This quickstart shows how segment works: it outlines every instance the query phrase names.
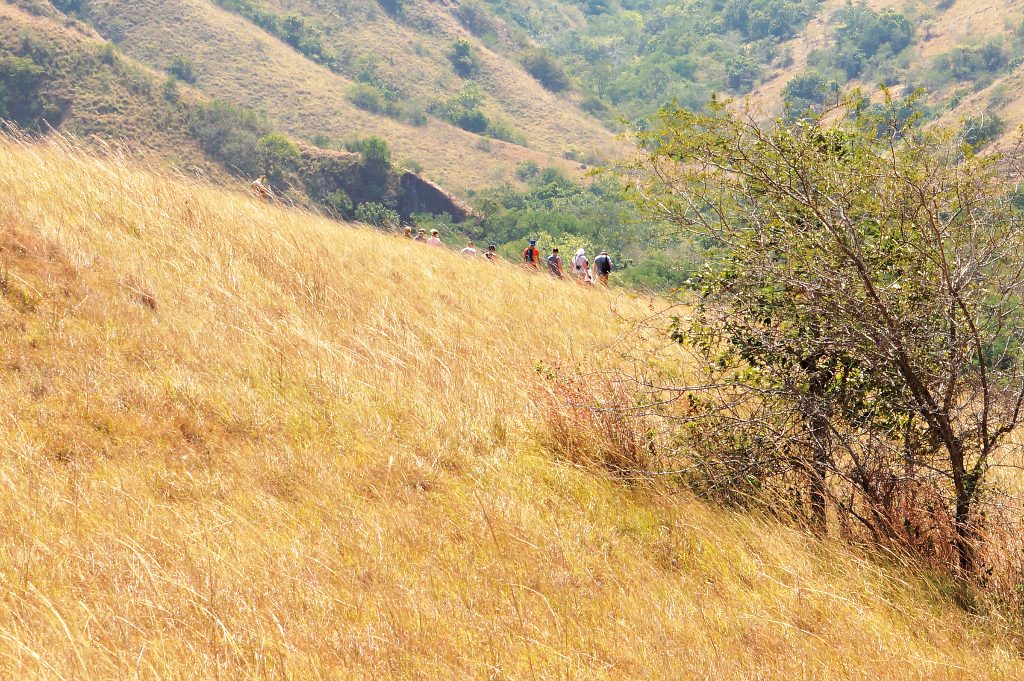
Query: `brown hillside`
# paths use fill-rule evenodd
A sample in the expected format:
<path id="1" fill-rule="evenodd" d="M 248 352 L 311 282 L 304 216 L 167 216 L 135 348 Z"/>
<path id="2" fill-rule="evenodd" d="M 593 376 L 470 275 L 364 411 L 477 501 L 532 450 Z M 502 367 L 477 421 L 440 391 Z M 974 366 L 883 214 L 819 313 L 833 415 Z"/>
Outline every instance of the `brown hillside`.
<path id="1" fill-rule="evenodd" d="M 93 0 L 88 3 L 89 15 L 103 34 L 118 43 L 129 54 L 156 67 L 168 64 L 176 57 L 186 56 L 194 62 L 199 75 L 198 89 L 208 95 L 267 112 L 273 122 L 285 132 L 308 140 L 321 133 L 343 139 L 374 134 L 388 138 L 400 159 L 415 159 L 425 166 L 428 176 L 453 189 L 491 185 L 511 178 L 516 166 L 526 160 L 571 167 L 558 158 L 563 147 L 554 145 L 560 136 L 550 131 L 544 148 L 533 150 L 498 141 L 485 139 L 434 120 L 420 128 L 357 109 L 345 96 L 353 82 L 316 64 L 240 17 L 203 0 Z M 592 126 L 602 145 L 613 144 L 613 136 Z M 377 37 L 384 44 L 395 38 Z"/>
<path id="2" fill-rule="evenodd" d="M 145 68 L 119 56 L 106 60 L 100 55 L 105 42 L 79 24 L 58 22 L 44 15 L 36 15 L 9 3 L 0 3 L 0 52 L 22 51 L 26 46 L 48 65 L 45 92 L 56 99 L 64 113 L 59 123 L 63 131 L 109 143 L 125 142 L 154 160 L 160 159 L 178 167 L 201 171 L 206 174 L 219 172 L 214 164 L 207 162 L 202 152 L 190 135 L 180 107 L 164 98 L 154 74 Z"/>

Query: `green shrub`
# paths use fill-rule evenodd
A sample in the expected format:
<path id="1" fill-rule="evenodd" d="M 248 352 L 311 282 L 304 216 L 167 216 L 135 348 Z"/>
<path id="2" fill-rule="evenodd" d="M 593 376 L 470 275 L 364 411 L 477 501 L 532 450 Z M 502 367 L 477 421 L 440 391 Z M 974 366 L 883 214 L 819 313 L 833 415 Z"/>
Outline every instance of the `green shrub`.
<path id="1" fill-rule="evenodd" d="M 203 150 L 237 173 L 250 177 L 260 174 L 261 170 L 259 166 L 256 150 L 260 139 L 273 132 L 271 125 L 262 114 L 228 103 L 215 100 L 215 101 L 197 106 L 192 113 L 191 131 Z"/>
<path id="2" fill-rule="evenodd" d="M 532 50 L 522 57 L 521 62 L 523 66 L 542 86 L 553 92 L 560 92 L 570 88 L 571 82 L 563 66 L 548 52 L 544 50 Z"/>
<path id="3" fill-rule="evenodd" d="M 195 84 L 198 79 L 192 62 L 184 58 L 179 58 L 173 59 L 167 70 L 174 77 L 183 82 L 190 84 Z"/>
<path id="4" fill-rule="evenodd" d="M 262 175 L 266 176 L 273 184 L 279 186 L 284 184 L 286 177 L 297 169 L 301 154 L 299 148 L 282 133 L 272 132 L 260 138 L 256 145 L 255 151 L 258 165 Z"/>
<path id="5" fill-rule="evenodd" d="M 24 128 L 36 129 L 44 125 L 55 113 L 50 102 L 40 92 L 41 88 L 46 80 L 46 69 L 27 58 L 8 56 L 0 59 L 0 118 L 10 120 Z"/>
<path id="6" fill-rule="evenodd" d="M 400 217 L 397 212 L 388 208 L 380 203 L 372 202 L 366 202 L 358 206 L 355 211 L 355 219 L 360 222 L 382 228 L 395 228 L 399 225 Z"/>
<path id="7" fill-rule="evenodd" d="M 521 181 L 526 181 L 538 175 L 540 168 L 536 161 L 528 160 L 519 164 L 516 169 L 516 177 Z"/>
<path id="8" fill-rule="evenodd" d="M 475 53 L 469 41 L 463 38 L 459 38 L 453 42 L 448 52 L 448 58 L 453 68 L 460 77 L 467 78 L 472 78 L 480 71 L 481 65 L 479 58 Z"/>
<path id="9" fill-rule="evenodd" d="M 391 164 L 392 154 L 390 146 L 386 140 L 376 136 L 356 139 L 346 143 L 346 149 L 351 152 L 360 154 L 364 163 L 370 165 L 382 168 L 390 168 Z"/>
<path id="10" fill-rule="evenodd" d="M 114 64 L 117 60 L 117 51 L 112 42 L 105 43 L 99 48 L 98 57 L 102 63 L 110 65 Z"/>
<path id="11" fill-rule="evenodd" d="M 337 217 L 352 217 L 353 202 L 347 193 L 341 189 L 337 189 L 329 194 L 323 199 L 323 203 L 327 206 L 331 213 Z"/>

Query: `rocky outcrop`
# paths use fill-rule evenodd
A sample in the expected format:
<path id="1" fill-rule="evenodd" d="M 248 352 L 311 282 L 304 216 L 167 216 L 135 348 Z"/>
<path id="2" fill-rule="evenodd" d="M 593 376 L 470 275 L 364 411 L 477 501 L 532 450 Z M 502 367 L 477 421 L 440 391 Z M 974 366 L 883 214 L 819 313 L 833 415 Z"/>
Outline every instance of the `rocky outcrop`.
<path id="1" fill-rule="evenodd" d="M 315 200 L 321 201 L 336 190 L 343 190 L 355 205 L 368 201 L 379 202 L 397 210 L 402 220 L 408 222 L 415 213 L 447 214 L 456 222 L 479 218 L 470 206 L 440 186 L 410 171 L 398 171 L 385 166 L 375 166 L 364 163 L 360 155 L 347 152 L 328 150 L 302 145 L 300 149 L 302 158 L 299 173 L 306 190 Z"/>
<path id="2" fill-rule="evenodd" d="M 401 177 L 402 195 L 400 201 L 400 214 L 403 220 L 408 220 L 413 213 L 448 214 L 455 222 L 462 222 L 469 219 L 478 219 L 478 215 L 473 211 L 471 207 L 435 183 L 425 179 L 412 172 L 405 172 Z"/>

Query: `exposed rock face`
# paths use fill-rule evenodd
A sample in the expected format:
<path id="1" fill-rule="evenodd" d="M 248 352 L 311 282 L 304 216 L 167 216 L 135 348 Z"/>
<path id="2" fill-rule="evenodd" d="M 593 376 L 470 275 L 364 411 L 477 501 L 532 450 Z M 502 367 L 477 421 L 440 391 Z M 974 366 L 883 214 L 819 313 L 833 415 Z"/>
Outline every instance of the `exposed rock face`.
<path id="1" fill-rule="evenodd" d="M 405 172 L 401 177 L 402 195 L 400 201 L 400 214 L 403 220 L 408 220 L 413 213 L 448 214 L 457 222 L 461 222 L 471 218 L 479 218 L 471 207 L 436 184 L 411 172 Z"/>
<path id="2" fill-rule="evenodd" d="M 471 207 L 436 184 L 408 171 L 399 173 L 384 166 L 375 166 L 364 162 L 359 154 L 328 150 L 302 145 L 300 149 L 302 156 L 299 173 L 307 191 L 314 199 L 320 201 L 336 190 L 341 189 L 357 204 L 369 201 L 379 202 L 397 210 L 402 220 L 407 222 L 414 213 L 447 214 L 457 222 L 478 218 Z"/>

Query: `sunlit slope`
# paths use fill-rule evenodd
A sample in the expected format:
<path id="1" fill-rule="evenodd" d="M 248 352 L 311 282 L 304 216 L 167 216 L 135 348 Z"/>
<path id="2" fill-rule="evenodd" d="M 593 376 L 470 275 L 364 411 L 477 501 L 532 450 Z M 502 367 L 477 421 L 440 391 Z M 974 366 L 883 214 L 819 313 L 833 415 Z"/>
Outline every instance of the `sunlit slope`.
<path id="1" fill-rule="evenodd" d="M 2 143 L 0 153 L 0 678 L 346 678 L 669 679 L 694 678 L 1015 679 L 1023 672 L 1014 641 L 995 619 L 969 618 L 951 606 L 942 586 L 773 524 L 710 509 L 681 495 L 623 483 L 552 459 L 538 443 L 537 364 L 613 364 L 611 343 L 638 308 L 631 300 L 525 275 L 510 267 L 473 262 L 374 232 L 272 207 L 186 180 L 148 174 L 129 162 L 92 160 L 66 148 Z"/>
<path id="2" fill-rule="evenodd" d="M 171 164 L 207 174 L 219 174 L 190 135 L 188 121 L 181 106 L 167 100 L 159 86 L 161 76 L 121 57 L 105 61 L 101 56 L 104 40 L 79 24 L 64 23 L 58 19 L 64 16 L 50 8 L 49 14 L 35 14 L 18 5 L 0 2 L 0 57 L 11 52 L 37 58 L 46 70 L 43 94 L 59 105 L 60 116 L 51 121 L 54 126 L 96 142 L 98 146 L 108 143 L 129 142 L 136 149 L 145 149 L 153 162 Z"/>
<path id="3" fill-rule="evenodd" d="M 454 189 L 489 186 L 514 178 L 515 167 L 525 161 L 571 167 L 561 156 L 567 146 L 574 143 L 601 151 L 618 146 L 612 134 L 578 110 L 569 115 L 532 81 L 519 87 L 521 99 L 535 92 L 538 109 L 524 118 L 539 126 L 526 131 L 532 148 L 482 138 L 432 118 L 426 126 L 416 126 L 359 109 L 347 97 L 353 81 L 319 66 L 241 17 L 216 6 L 211 0 L 88 0 L 88 15 L 103 35 L 114 40 L 129 55 L 157 67 L 165 67 L 178 57 L 193 61 L 199 78 L 195 88 L 207 95 L 266 112 L 275 125 L 289 134 L 309 140 L 320 134 L 344 140 L 373 134 L 389 140 L 399 160 L 411 159 L 423 164 L 427 175 Z M 387 50 L 391 69 L 409 74 L 426 64 L 424 78 L 438 69 L 437 63 L 414 56 L 415 33 L 381 14 L 367 26 L 360 49 Z M 417 88 L 434 88 L 437 100 L 456 94 L 462 86 L 454 81 L 450 87 L 431 81 L 420 84 L 416 77 Z M 521 111 L 506 107 L 505 119 L 520 130 Z M 445 59 L 440 43 L 434 46 L 435 58 Z"/>
<path id="4" fill-rule="evenodd" d="M 868 0 L 866 4 L 876 11 L 891 9 L 911 17 L 916 27 L 911 49 L 900 71 L 901 81 L 891 84 L 895 92 L 922 85 L 913 78 L 941 55 L 959 48 L 976 48 L 988 42 L 1013 44 L 1021 41 L 1021 28 L 1024 21 L 1024 0 L 953 0 L 946 2 L 935 0 Z M 1019 126 L 1024 123 L 1024 102 L 1020 87 L 1024 77 L 1024 64 L 1014 63 L 987 82 L 965 81 L 952 83 L 942 88 L 929 90 L 925 100 L 939 108 L 937 113 L 945 123 L 956 125 L 966 118 L 994 112 L 1005 119 L 1007 138 L 1015 138 Z M 832 46 L 837 25 L 836 13 L 848 4 L 845 0 L 823 0 L 817 15 L 799 35 L 781 46 L 781 51 L 790 57 L 756 88 L 749 98 L 756 110 L 770 113 L 780 109 L 783 90 L 789 81 L 809 68 L 809 57 L 815 51 Z M 868 81 L 850 83 L 864 88 L 870 93 L 876 93 L 879 83 Z M 950 110 L 947 105 L 954 93 L 959 93 L 959 103 Z"/>

